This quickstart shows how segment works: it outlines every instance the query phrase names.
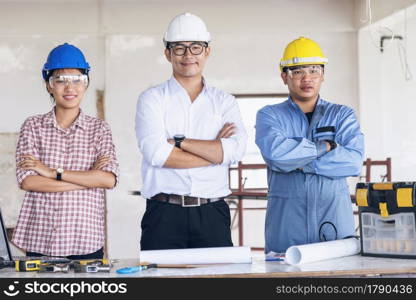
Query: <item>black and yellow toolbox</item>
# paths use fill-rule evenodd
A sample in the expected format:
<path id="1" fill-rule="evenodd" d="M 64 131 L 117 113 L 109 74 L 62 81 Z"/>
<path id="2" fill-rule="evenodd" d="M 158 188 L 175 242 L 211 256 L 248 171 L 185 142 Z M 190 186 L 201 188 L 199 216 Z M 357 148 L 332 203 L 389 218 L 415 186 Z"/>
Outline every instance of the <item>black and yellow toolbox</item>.
<path id="1" fill-rule="evenodd" d="M 390 257 L 416 258 L 416 224 L 415 220 L 416 208 L 416 182 L 389 182 L 385 183 L 358 183 L 356 186 L 356 203 L 358 207 L 361 242 L 361 254 L 367 256 Z"/>

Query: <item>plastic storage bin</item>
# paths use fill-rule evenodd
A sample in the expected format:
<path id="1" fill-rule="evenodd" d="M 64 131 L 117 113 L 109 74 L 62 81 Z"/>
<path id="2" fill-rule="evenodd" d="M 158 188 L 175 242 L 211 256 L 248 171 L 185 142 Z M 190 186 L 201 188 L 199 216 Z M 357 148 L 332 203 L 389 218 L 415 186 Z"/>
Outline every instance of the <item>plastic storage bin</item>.
<path id="1" fill-rule="evenodd" d="M 362 252 L 366 254 L 371 254 L 407 256 L 416 256 L 416 235 L 415 218 L 414 213 L 400 213 L 386 217 L 381 217 L 380 215 L 373 213 L 367 213 L 363 212 L 361 215 L 361 230 L 363 243 L 362 244 Z"/>

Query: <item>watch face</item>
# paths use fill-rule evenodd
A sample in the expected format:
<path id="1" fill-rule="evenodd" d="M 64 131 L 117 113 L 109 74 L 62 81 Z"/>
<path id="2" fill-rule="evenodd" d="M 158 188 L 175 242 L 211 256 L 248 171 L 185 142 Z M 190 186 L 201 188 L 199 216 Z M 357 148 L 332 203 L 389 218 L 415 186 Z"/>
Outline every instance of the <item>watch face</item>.
<path id="1" fill-rule="evenodd" d="M 185 136 L 182 134 L 178 134 L 174 136 L 174 139 L 177 140 L 181 140 L 185 139 Z"/>

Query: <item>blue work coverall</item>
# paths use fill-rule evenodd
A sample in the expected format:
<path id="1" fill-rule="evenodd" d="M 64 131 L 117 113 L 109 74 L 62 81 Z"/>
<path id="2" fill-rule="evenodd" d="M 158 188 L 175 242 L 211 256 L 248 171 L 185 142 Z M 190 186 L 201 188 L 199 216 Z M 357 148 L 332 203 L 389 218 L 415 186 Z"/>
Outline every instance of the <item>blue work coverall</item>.
<path id="1" fill-rule="evenodd" d="M 264 107 L 257 113 L 256 126 L 256 142 L 267 165 L 268 177 L 268 199 L 265 228 L 265 251 L 284 252 L 291 246 L 328 240 L 341 239 L 354 234 L 354 221 L 349 190 L 346 179 L 349 176 L 359 176 L 364 158 L 364 138 L 352 109 L 345 106 L 331 103 L 319 98 L 310 123 L 298 105 L 290 98 L 284 102 Z M 327 152 L 325 140 L 334 140 L 339 145 L 333 150 Z"/>

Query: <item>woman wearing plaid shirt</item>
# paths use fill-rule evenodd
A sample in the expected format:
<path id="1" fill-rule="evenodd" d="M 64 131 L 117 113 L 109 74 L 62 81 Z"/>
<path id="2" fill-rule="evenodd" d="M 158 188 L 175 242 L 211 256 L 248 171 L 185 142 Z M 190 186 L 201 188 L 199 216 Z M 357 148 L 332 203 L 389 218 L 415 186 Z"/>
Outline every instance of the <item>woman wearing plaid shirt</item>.
<path id="1" fill-rule="evenodd" d="M 105 236 L 104 211 L 104 189 L 111 189 L 117 184 L 118 165 L 109 125 L 100 119 L 85 115 L 79 107 L 87 88 L 89 79 L 88 75 L 89 67 L 82 52 L 77 48 L 66 43 L 53 49 L 49 55 L 42 72 L 47 90 L 55 102 L 54 108 L 46 114 L 29 117 L 22 126 L 16 152 L 17 179 L 20 186 L 26 193 L 12 241 L 19 247 L 27 251 L 27 256 L 52 256 L 67 257 L 71 259 L 102 258 Z"/>

